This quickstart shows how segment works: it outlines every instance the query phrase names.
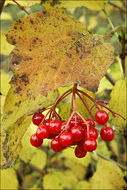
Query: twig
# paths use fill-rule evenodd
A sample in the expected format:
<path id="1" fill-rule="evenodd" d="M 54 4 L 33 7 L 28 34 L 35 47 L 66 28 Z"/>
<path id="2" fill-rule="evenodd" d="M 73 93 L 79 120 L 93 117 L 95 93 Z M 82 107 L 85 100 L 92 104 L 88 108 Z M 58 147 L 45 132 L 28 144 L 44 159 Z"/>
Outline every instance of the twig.
<path id="1" fill-rule="evenodd" d="M 126 13 L 127 13 L 127 10 L 123 9 L 124 8 L 120 7 L 117 5 L 109 1 L 109 4 L 115 7 L 116 8 L 118 8 L 121 12 Z"/>
<path id="2" fill-rule="evenodd" d="M 126 57 L 125 53 L 126 55 L 126 50 L 124 49 L 126 49 L 125 45 L 126 45 L 125 33 L 126 32 L 122 31 L 122 38 L 120 35 L 119 39 L 121 43 L 121 51 L 122 51 L 120 55 L 122 68 L 124 74 L 126 75 L 126 73 L 125 68 L 126 70 L 125 65 L 125 55 Z"/>
<path id="3" fill-rule="evenodd" d="M 28 16 L 30 14 L 24 7 L 19 4 L 16 0 L 11 0 L 18 5 Z"/>
<path id="4" fill-rule="evenodd" d="M 124 29 L 122 25 L 120 26 L 118 26 L 115 28 L 110 32 L 104 36 L 104 40 L 108 39 L 108 38 L 112 37 L 112 35 L 116 32 L 120 30 L 122 31 Z"/>
<path id="5" fill-rule="evenodd" d="M 112 85 L 114 86 L 116 82 L 114 78 L 107 72 L 105 75 L 105 76 Z"/>
<path id="6" fill-rule="evenodd" d="M 2 12 L 4 6 L 5 0 L 0 0 L 0 16 Z"/>
<path id="7" fill-rule="evenodd" d="M 119 163 L 115 161 L 114 160 L 107 157 L 103 155 L 102 154 L 95 151 L 95 153 L 99 156 L 104 159 L 112 162 L 118 166 L 122 169 L 127 171 L 127 168 Z"/>

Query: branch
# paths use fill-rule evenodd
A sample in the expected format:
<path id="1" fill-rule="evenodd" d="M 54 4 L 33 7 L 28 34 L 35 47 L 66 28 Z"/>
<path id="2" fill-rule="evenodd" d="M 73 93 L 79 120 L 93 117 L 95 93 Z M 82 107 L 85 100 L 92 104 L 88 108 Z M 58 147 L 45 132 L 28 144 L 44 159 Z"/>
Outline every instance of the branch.
<path id="1" fill-rule="evenodd" d="M 127 10 L 126 10 L 121 7 L 120 7 L 117 5 L 109 1 L 109 4 L 116 8 L 118 8 L 121 12 L 126 13 L 127 13 Z"/>
<path id="2" fill-rule="evenodd" d="M 114 86 L 116 82 L 114 78 L 107 72 L 105 75 L 105 76 L 110 83 Z"/>
<path id="3" fill-rule="evenodd" d="M 102 154 L 95 151 L 96 154 L 100 157 L 104 159 L 112 162 L 118 166 L 122 169 L 126 171 L 127 171 L 127 168 L 119 163 L 115 161 L 114 160 L 107 157 L 103 155 Z"/>
<path id="4" fill-rule="evenodd" d="M 0 0 L 0 16 L 2 12 L 4 6 L 5 0 Z"/>
<path id="5" fill-rule="evenodd" d="M 113 36 L 113 34 L 120 30 L 121 31 L 125 30 L 124 29 L 122 25 L 120 26 L 118 26 L 115 28 L 109 33 L 104 36 L 104 40 L 105 40 Z"/>
<path id="6" fill-rule="evenodd" d="M 11 0 L 18 5 L 28 16 L 30 14 L 24 7 L 19 4 L 16 0 Z"/>

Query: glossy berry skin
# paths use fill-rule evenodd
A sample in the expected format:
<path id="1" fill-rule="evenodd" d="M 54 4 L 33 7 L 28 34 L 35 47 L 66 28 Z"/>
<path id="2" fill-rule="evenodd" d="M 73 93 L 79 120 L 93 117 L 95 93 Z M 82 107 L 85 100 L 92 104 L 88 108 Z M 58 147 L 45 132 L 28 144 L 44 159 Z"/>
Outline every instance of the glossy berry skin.
<path id="1" fill-rule="evenodd" d="M 66 147 L 72 145 L 73 140 L 72 135 L 70 132 L 62 132 L 59 136 L 59 142 L 62 146 Z"/>
<path id="2" fill-rule="evenodd" d="M 50 133 L 53 134 L 59 134 L 59 133 L 61 129 L 62 122 L 58 120 L 55 120 L 51 121 L 48 127 Z"/>
<path id="3" fill-rule="evenodd" d="M 53 138 L 55 139 L 52 139 L 51 143 L 51 147 L 53 151 L 58 152 L 60 152 L 63 148 L 59 142 L 57 138 Z"/>
<path id="4" fill-rule="evenodd" d="M 48 127 L 46 125 L 40 124 L 36 132 L 37 137 L 41 139 L 48 138 L 49 134 Z"/>
<path id="5" fill-rule="evenodd" d="M 52 139 L 56 137 L 56 135 L 52 134 L 49 133 L 48 139 Z"/>
<path id="6" fill-rule="evenodd" d="M 95 139 L 90 138 L 85 140 L 84 139 L 83 147 L 84 145 L 84 150 L 87 152 L 91 152 L 95 150 L 97 147 L 97 143 Z"/>
<path id="7" fill-rule="evenodd" d="M 39 125 L 43 119 L 44 117 L 44 115 L 40 113 L 35 113 L 32 118 L 32 121 L 34 125 Z"/>
<path id="8" fill-rule="evenodd" d="M 76 116 L 76 120 L 75 121 L 75 116 L 73 116 L 70 121 L 70 123 L 69 123 L 71 127 L 75 126 L 76 125 L 80 125 L 82 122 L 81 118 L 78 116 Z"/>
<path id="9" fill-rule="evenodd" d="M 98 134 L 97 130 L 91 127 L 89 127 L 89 135 L 86 127 L 84 134 L 84 135 L 86 139 L 89 138 L 97 139 L 98 135 Z"/>
<path id="10" fill-rule="evenodd" d="M 32 146 L 36 147 L 36 148 L 41 146 L 43 142 L 43 139 L 38 138 L 36 134 L 33 134 L 30 139 L 30 142 Z"/>
<path id="11" fill-rule="evenodd" d="M 51 121 L 53 121 L 51 119 L 47 119 L 44 121 L 44 125 L 49 126 Z"/>
<path id="12" fill-rule="evenodd" d="M 95 127 L 95 122 L 91 119 L 85 119 L 88 124 L 88 126 Z M 85 124 L 83 121 L 81 125 L 83 128 L 87 128 L 86 122 Z"/>
<path id="13" fill-rule="evenodd" d="M 112 128 L 105 126 L 107 127 L 103 127 L 100 132 L 101 137 L 104 141 L 108 141 L 107 142 L 112 140 L 114 137 L 114 132 Z"/>
<path id="14" fill-rule="evenodd" d="M 85 157 L 87 153 L 83 148 L 82 146 L 77 146 L 75 149 L 75 155 L 77 158 L 81 158 Z"/>
<path id="15" fill-rule="evenodd" d="M 70 131 L 72 135 L 74 141 L 81 141 L 83 139 L 84 135 L 84 131 L 81 126 L 76 126 L 72 127 Z"/>
<path id="16" fill-rule="evenodd" d="M 109 118 L 108 114 L 106 114 L 108 113 L 103 110 L 98 110 L 95 115 L 95 119 L 97 123 L 101 125 L 105 125 L 107 122 Z"/>

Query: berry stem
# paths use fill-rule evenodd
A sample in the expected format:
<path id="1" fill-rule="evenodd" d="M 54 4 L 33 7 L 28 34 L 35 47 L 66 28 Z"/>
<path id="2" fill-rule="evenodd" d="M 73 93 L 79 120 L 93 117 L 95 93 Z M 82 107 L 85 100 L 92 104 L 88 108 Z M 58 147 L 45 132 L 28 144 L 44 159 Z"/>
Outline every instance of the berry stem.
<path id="1" fill-rule="evenodd" d="M 119 114 L 113 111 L 109 108 L 108 107 L 103 105 L 104 104 L 99 103 L 98 104 L 111 112 L 114 117 L 116 117 L 116 115 L 120 116 L 122 119 L 126 120 L 126 118 L 125 118 Z"/>
<path id="2" fill-rule="evenodd" d="M 75 96 L 77 88 L 77 83 L 75 83 L 72 90 L 72 110 L 75 111 L 76 111 L 76 94 Z"/>
<path id="3" fill-rule="evenodd" d="M 76 90 L 81 93 L 87 97 L 93 102 L 94 102 L 95 105 L 98 110 L 99 110 L 99 108 L 96 101 L 90 96 L 86 93 L 85 92 L 78 89 Z"/>
<path id="4" fill-rule="evenodd" d="M 91 112 L 91 110 L 90 110 L 85 102 L 78 92 L 75 93 L 79 96 L 79 97 L 83 103 L 90 115 L 93 120 L 94 118 L 94 117 Z"/>

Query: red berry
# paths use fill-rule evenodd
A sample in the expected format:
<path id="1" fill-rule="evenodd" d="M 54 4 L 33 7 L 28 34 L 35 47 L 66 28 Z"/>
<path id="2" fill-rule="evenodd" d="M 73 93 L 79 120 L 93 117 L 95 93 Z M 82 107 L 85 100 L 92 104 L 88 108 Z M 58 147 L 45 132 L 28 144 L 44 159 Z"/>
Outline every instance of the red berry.
<path id="1" fill-rule="evenodd" d="M 36 132 L 38 138 L 43 139 L 44 138 L 48 138 L 49 134 L 49 133 L 48 129 L 46 125 L 40 124 Z"/>
<path id="2" fill-rule="evenodd" d="M 44 117 L 44 115 L 40 113 L 35 113 L 32 118 L 32 120 L 33 124 L 38 125 L 40 124 Z"/>
<path id="3" fill-rule="evenodd" d="M 91 127 L 90 126 L 88 132 L 86 127 L 84 134 L 84 135 L 86 139 L 90 138 L 97 139 L 98 135 L 98 134 L 97 130 Z M 89 135 L 88 133 L 89 130 Z"/>
<path id="4" fill-rule="evenodd" d="M 106 114 L 108 113 L 103 110 L 98 110 L 95 115 L 95 119 L 97 123 L 101 125 L 105 125 L 107 122 L 109 118 L 108 114 Z"/>
<path id="5" fill-rule="evenodd" d="M 97 147 L 97 143 L 95 139 L 90 138 L 85 140 L 84 141 L 83 145 L 86 152 L 90 152 L 94 151 Z"/>
<path id="6" fill-rule="evenodd" d="M 66 147 L 72 145 L 73 140 L 72 135 L 70 132 L 62 132 L 59 136 L 59 141 L 62 146 Z"/>
<path id="7" fill-rule="evenodd" d="M 91 127 L 95 127 L 95 122 L 91 119 L 85 119 L 89 126 Z M 85 128 L 87 127 L 86 123 L 83 122 L 81 126 Z"/>
<path id="8" fill-rule="evenodd" d="M 84 132 L 81 126 L 74 126 L 73 128 L 72 126 L 70 133 L 71 131 L 72 136 L 74 141 L 79 141 L 83 139 L 84 133 Z"/>
<path id="9" fill-rule="evenodd" d="M 87 153 L 83 148 L 82 146 L 77 146 L 75 149 L 75 155 L 76 157 L 81 158 L 85 157 Z"/>
<path id="10" fill-rule="evenodd" d="M 52 139 L 56 137 L 57 136 L 53 134 L 49 134 L 48 139 Z"/>
<path id="11" fill-rule="evenodd" d="M 49 126 L 48 127 L 50 133 L 53 134 L 59 134 L 59 133 L 61 129 L 61 125 L 62 125 L 61 121 L 56 120 L 52 120 L 54 121 L 51 121 Z"/>
<path id="12" fill-rule="evenodd" d="M 30 141 L 32 145 L 32 146 L 36 147 L 40 147 L 42 145 L 43 141 L 43 139 L 38 138 L 36 134 L 33 134 L 30 139 Z"/>
<path id="13" fill-rule="evenodd" d="M 75 116 L 72 117 L 69 124 L 71 125 L 71 127 L 76 125 L 80 125 L 82 122 L 81 118 L 77 115 L 75 120 Z"/>
<path id="14" fill-rule="evenodd" d="M 108 141 L 107 142 L 112 140 L 114 136 L 114 132 L 112 128 L 110 127 L 106 127 L 108 126 L 104 127 L 103 127 L 100 132 L 101 137 L 104 141 Z"/>
<path id="15" fill-rule="evenodd" d="M 62 132 L 64 130 L 67 123 L 65 120 L 63 123 L 62 121 L 61 130 Z M 68 131 L 70 131 L 71 125 L 69 124 L 66 129 Z"/>
<path id="16" fill-rule="evenodd" d="M 51 144 L 51 148 L 56 152 L 60 152 L 63 148 L 59 142 L 57 138 L 53 138 L 55 139 L 52 139 Z"/>
<path id="17" fill-rule="evenodd" d="M 53 121 L 51 119 L 47 119 L 44 121 L 44 125 L 49 126 L 51 121 Z"/>

